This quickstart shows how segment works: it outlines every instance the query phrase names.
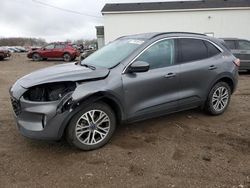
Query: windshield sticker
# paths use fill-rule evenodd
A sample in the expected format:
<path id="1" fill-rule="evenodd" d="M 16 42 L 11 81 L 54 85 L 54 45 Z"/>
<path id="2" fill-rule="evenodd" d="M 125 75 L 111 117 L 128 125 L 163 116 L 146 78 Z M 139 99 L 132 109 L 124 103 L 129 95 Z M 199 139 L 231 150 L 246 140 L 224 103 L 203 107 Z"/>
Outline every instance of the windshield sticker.
<path id="1" fill-rule="evenodd" d="M 136 44 L 140 45 L 145 42 L 141 40 L 130 40 L 129 43 L 132 44 Z"/>

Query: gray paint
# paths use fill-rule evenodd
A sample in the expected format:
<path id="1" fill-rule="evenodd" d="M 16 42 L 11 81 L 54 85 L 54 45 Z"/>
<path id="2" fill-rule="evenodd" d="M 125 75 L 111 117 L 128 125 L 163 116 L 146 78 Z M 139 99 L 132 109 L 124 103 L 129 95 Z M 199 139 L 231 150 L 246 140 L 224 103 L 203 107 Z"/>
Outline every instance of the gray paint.
<path id="1" fill-rule="evenodd" d="M 103 78 L 107 76 L 109 72 L 109 70 L 105 68 L 101 68 L 99 67 L 95 69 L 97 70 L 92 70 L 86 67 L 77 65 L 78 64 L 72 63 L 67 63 L 69 64 L 64 64 L 58 65 L 51 67 L 42 69 L 29 74 L 25 76 L 18 80 L 18 82 L 22 87 L 27 88 L 37 85 L 38 85 L 46 83 L 52 83 L 64 81 L 81 81 L 95 79 L 99 79 Z"/>
<path id="2" fill-rule="evenodd" d="M 137 35 L 138 38 L 143 38 L 147 41 L 125 59 L 118 65 L 110 70 L 103 68 L 98 68 L 94 70 L 71 63 L 63 65 L 55 66 L 37 71 L 26 76 L 20 79 L 14 84 L 10 90 L 10 95 L 20 103 L 22 111 L 20 115 L 15 116 L 19 130 L 25 136 L 33 138 L 42 139 L 56 140 L 60 139 L 71 117 L 82 108 L 90 104 L 95 100 L 99 100 L 105 97 L 115 102 L 120 109 L 122 121 L 134 121 L 139 120 L 196 107 L 203 105 L 211 88 L 219 79 L 224 78 L 231 79 L 235 88 L 237 84 L 237 78 L 238 74 L 236 66 L 232 63 L 235 58 L 217 39 L 202 35 L 183 33 L 152 33 L 145 35 Z M 173 65 L 168 67 L 150 70 L 142 73 L 126 73 L 126 67 L 146 48 L 153 43 L 159 40 L 178 37 L 199 38 L 203 40 L 207 40 L 217 45 L 223 52 L 219 55 L 199 61 Z M 77 83 L 77 86 L 71 97 L 72 101 L 68 110 L 62 112 L 58 110 L 62 105 L 62 101 L 42 102 L 33 102 L 25 100 L 22 96 L 29 87 L 46 83 L 61 82 L 63 81 L 73 81 Z M 209 69 L 213 65 L 216 69 Z M 174 76 L 168 76 L 172 72 Z M 133 38 L 136 36 L 129 36 Z"/>

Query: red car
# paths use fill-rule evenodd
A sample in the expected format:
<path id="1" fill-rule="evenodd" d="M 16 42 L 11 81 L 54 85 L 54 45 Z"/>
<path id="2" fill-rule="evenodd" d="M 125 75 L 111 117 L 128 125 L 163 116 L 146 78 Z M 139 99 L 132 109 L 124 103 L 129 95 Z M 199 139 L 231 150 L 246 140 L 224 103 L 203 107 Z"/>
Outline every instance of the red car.
<path id="1" fill-rule="evenodd" d="M 2 48 L 0 48 L 0 60 L 2 60 L 11 56 L 11 54 L 9 50 Z"/>
<path id="2" fill-rule="evenodd" d="M 34 61 L 45 60 L 49 58 L 61 58 L 65 61 L 67 62 L 75 60 L 75 58 L 79 56 L 80 54 L 78 50 L 74 48 L 71 44 L 67 43 L 51 43 L 41 48 L 32 50 L 28 52 L 27 56 L 28 58 L 32 58 Z"/>

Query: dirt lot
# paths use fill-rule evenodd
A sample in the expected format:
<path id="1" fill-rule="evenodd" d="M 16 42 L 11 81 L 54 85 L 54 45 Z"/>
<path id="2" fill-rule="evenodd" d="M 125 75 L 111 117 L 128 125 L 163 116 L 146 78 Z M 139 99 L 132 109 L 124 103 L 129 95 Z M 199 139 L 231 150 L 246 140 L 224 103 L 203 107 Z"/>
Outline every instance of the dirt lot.
<path id="1" fill-rule="evenodd" d="M 198 110 L 188 111 L 129 125 L 124 125 L 118 128 L 111 143 L 98 150 L 89 152 L 82 152 L 71 147 L 64 141 L 53 143 L 30 140 L 23 137 L 18 133 L 13 119 L 8 90 L 12 83 L 21 76 L 40 68 L 54 65 L 63 62 L 34 62 L 26 58 L 24 54 L 15 54 L 10 60 L 0 61 L 0 187 L 119 187 L 240 187 L 250 187 L 250 74 L 240 74 L 238 91 L 233 95 L 230 107 L 224 115 L 216 117 L 211 117 Z"/>

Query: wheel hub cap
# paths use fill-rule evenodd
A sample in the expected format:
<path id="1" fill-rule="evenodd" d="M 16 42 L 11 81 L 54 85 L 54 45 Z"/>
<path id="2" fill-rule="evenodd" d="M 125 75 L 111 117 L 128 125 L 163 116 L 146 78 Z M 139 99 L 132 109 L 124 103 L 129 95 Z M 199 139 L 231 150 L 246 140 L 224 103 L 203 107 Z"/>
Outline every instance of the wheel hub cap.
<path id="1" fill-rule="evenodd" d="M 110 129 L 110 120 L 107 114 L 104 112 L 100 110 L 90 110 L 82 115 L 78 120 L 75 127 L 75 133 L 78 140 L 82 143 L 88 145 L 94 145 L 104 140 L 108 134 Z"/>
<path id="2" fill-rule="evenodd" d="M 212 98 L 212 103 L 214 110 L 219 111 L 217 112 L 224 110 L 228 103 L 229 99 L 229 93 L 227 88 L 222 86 L 215 90 L 215 91 Z"/>

